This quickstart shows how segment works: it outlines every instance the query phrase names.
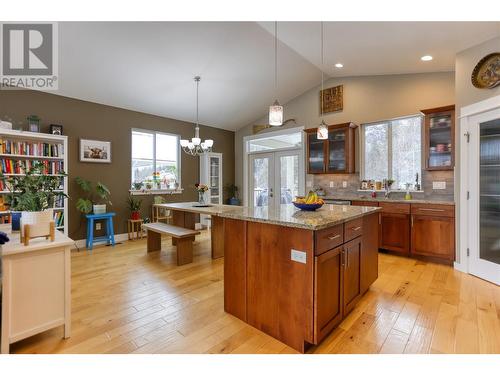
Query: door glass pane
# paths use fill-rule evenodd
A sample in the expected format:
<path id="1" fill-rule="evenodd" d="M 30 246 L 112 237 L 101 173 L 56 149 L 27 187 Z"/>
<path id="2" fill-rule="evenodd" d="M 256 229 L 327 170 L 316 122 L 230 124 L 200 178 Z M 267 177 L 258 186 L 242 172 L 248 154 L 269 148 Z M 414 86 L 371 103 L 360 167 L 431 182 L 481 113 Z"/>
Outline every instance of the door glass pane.
<path id="1" fill-rule="evenodd" d="M 220 161 L 218 157 L 210 157 L 210 174 L 209 178 L 210 190 L 210 195 L 213 199 L 212 198 L 212 203 L 218 203 L 218 199 L 220 191 Z"/>
<path id="2" fill-rule="evenodd" d="M 328 170 L 331 172 L 344 171 L 346 170 L 346 160 L 345 156 L 346 148 L 346 130 L 339 130 L 337 131 L 330 131 L 329 133 L 328 140 L 329 146 L 328 150 L 329 158 Z"/>
<path id="3" fill-rule="evenodd" d="M 395 181 L 394 186 L 396 188 L 404 189 L 406 183 L 414 184 L 417 172 L 419 175 L 419 181 L 421 181 L 421 127 L 422 117 L 412 117 L 392 121 L 392 177 Z"/>
<path id="4" fill-rule="evenodd" d="M 429 158 L 428 163 L 429 167 L 437 167 L 450 166 L 452 157 L 452 123 L 451 114 L 440 114 L 430 118 L 429 129 Z"/>
<path id="5" fill-rule="evenodd" d="M 280 156 L 280 204 L 290 204 L 294 198 L 299 194 L 299 160 L 298 155 L 292 155 L 288 156 Z"/>
<path id="6" fill-rule="evenodd" d="M 269 189 L 270 185 L 269 176 L 269 158 L 264 157 L 262 158 L 255 158 L 253 162 L 253 186 L 254 190 L 253 194 L 254 206 L 268 206 L 269 202 Z"/>
<path id="7" fill-rule="evenodd" d="M 276 150 L 286 148 L 297 147 L 301 147 L 302 143 L 302 132 L 296 132 L 296 133 L 277 135 L 251 140 L 248 143 L 248 151 L 250 152 L 272 150 Z"/>
<path id="8" fill-rule="evenodd" d="M 308 134 L 309 160 L 308 158 L 309 168 L 309 172 L 314 173 L 320 173 L 324 172 L 324 147 L 325 141 L 317 139 L 317 135 L 315 134 Z"/>
<path id="9" fill-rule="evenodd" d="M 379 123 L 381 124 L 367 125 L 364 126 L 364 165 L 365 179 L 380 181 L 388 177 L 388 123 Z"/>
<path id="10" fill-rule="evenodd" d="M 500 119 L 479 124 L 480 127 L 480 258 L 495 263 L 500 264 L 500 162 Z"/>

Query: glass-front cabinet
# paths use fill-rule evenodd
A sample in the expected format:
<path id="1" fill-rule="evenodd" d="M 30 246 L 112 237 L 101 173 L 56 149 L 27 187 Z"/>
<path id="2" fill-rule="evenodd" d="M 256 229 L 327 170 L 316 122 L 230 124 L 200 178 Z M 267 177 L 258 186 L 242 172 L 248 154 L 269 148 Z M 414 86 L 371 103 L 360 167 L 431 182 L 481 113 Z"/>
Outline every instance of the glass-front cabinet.
<path id="1" fill-rule="evenodd" d="M 424 110 L 420 111 L 425 115 L 425 144 L 426 170 L 449 170 L 454 168 L 454 143 L 455 121 L 455 108 L 452 104 L 451 106 L 442 107 Z"/>
<path id="2" fill-rule="evenodd" d="M 336 125 L 329 125 L 328 140 L 318 140 L 316 135 L 317 129 L 306 129 L 307 137 L 307 173 L 312 174 L 343 174 L 354 173 L 355 154 L 354 143 L 355 136 L 354 131 L 357 125 L 350 123 L 345 123 Z"/>
<path id="3" fill-rule="evenodd" d="M 209 188 L 207 193 L 208 197 L 208 202 L 211 204 L 223 204 L 222 171 L 222 153 L 207 153 L 200 156 L 200 183 L 206 184 Z"/>

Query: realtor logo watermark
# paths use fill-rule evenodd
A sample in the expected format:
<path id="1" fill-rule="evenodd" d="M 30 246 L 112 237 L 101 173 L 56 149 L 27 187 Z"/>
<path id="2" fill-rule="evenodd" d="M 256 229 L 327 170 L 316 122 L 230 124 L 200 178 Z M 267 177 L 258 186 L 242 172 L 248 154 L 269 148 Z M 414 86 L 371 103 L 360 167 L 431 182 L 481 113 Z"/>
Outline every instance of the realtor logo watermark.
<path id="1" fill-rule="evenodd" d="M 1 23 L 0 34 L 1 47 L 0 66 L 0 89 L 58 90 L 58 32 L 57 23 Z"/>

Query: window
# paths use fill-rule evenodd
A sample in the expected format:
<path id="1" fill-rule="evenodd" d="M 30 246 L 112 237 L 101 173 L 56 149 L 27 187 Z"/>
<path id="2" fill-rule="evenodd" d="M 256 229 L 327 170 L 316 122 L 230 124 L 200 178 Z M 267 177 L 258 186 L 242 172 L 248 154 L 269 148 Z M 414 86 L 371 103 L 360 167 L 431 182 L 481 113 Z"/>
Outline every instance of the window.
<path id="1" fill-rule="evenodd" d="M 366 124 L 362 125 L 362 146 L 364 151 L 362 157 L 362 171 L 363 179 L 381 181 L 386 178 L 395 180 L 393 187 L 395 189 L 405 189 L 405 184 L 408 183 L 414 184 L 417 172 L 421 181 L 421 140 L 422 116 L 412 116 L 410 117 L 400 118 L 381 122 Z"/>
<path id="2" fill-rule="evenodd" d="M 175 135 L 157 132 L 140 130 L 132 130 L 132 182 L 152 182 L 160 181 L 162 188 L 173 188 L 177 182 L 180 186 L 179 136 Z M 159 173 L 159 178 L 154 179 L 153 175 L 154 171 Z M 153 188 L 159 188 L 154 184 Z"/>

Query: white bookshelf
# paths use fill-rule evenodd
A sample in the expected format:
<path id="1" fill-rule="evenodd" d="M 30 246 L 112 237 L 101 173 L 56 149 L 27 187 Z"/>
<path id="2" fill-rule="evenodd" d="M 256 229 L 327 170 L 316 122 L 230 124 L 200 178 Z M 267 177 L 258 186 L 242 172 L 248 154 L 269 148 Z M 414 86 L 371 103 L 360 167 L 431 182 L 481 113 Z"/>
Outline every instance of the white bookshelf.
<path id="1" fill-rule="evenodd" d="M 68 175 L 68 141 L 67 136 L 60 135 L 56 135 L 15 130 L 0 129 L 0 139 L 17 142 L 38 143 L 45 143 L 57 145 L 61 145 L 63 155 L 53 156 L 31 155 L 23 155 L 8 153 L 0 153 L 0 161 L 5 159 L 20 160 L 58 161 L 62 162 L 62 169 Z M 63 225 L 57 227 L 57 229 L 62 231 L 66 235 L 68 235 L 68 198 L 63 199 L 63 206 L 54 208 L 54 212 L 58 212 L 63 211 Z M 63 177 L 63 188 L 61 191 L 68 195 L 68 176 Z M 25 174 L 3 173 L 4 176 L 22 176 Z M 9 215 L 11 211 L 5 210 L 0 210 L 0 215 Z M 10 191 L 0 190 L 0 197 L 8 193 Z M 57 177 L 57 174 L 51 174 L 47 175 Z"/>

